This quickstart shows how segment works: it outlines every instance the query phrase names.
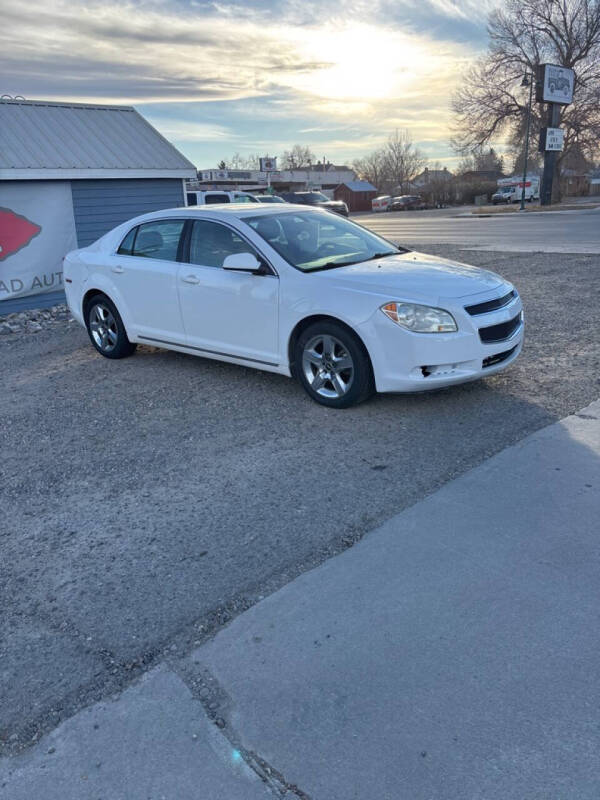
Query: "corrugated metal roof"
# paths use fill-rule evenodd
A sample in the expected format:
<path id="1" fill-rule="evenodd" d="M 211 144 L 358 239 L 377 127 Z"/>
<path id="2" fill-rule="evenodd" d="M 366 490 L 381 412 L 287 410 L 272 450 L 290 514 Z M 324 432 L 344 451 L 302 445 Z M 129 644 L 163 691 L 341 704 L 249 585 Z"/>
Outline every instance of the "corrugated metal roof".
<path id="1" fill-rule="evenodd" d="M 377 191 L 373 185 L 367 181 L 361 180 L 357 180 L 355 181 L 345 182 L 343 185 L 347 186 L 351 191 L 359 192 L 360 191 Z"/>
<path id="2" fill-rule="evenodd" d="M 106 171 L 122 173 L 125 178 L 131 170 L 139 177 L 144 170 L 155 177 L 196 177 L 194 166 L 132 107 L 8 100 L 0 100 L 0 177 L 11 178 L 11 170 L 35 173 L 25 177 L 44 177 L 44 171 L 63 171 L 71 176 L 73 172 L 82 171 L 87 178 L 89 171 L 97 172 Z"/>

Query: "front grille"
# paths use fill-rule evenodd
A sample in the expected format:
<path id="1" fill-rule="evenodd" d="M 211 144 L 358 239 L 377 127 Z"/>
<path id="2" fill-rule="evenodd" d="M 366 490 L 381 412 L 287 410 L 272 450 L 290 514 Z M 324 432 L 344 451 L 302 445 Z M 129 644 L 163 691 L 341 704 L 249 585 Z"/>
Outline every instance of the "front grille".
<path id="1" fill-rule="evenodd" d="M 516 316 L 507 322 L 485 327 L 479 329 L 479 333 L 481 341 L 486 344 L 490 344 L 503 341 L 507 339 L 517 330 L 521 323 L 521 312 Z"/>
<path id="2" fill-rule="evenodd" d="M 465 309 L 470 315 L 474 316 L 488 313 L 502 308 L 510 303 L 516 296 L 516 292 L 513 290 L 502 297 L 485 302 L 464 307 Z"/>
<path id="3" fill-rule="evenodd" d="M 506 360 L 517 350 L 518 344 L 516 346 L 507 351 L 490 356 L 484 359 L 482 363 L 482 368 L 487 368 L 493 366 Z"/>

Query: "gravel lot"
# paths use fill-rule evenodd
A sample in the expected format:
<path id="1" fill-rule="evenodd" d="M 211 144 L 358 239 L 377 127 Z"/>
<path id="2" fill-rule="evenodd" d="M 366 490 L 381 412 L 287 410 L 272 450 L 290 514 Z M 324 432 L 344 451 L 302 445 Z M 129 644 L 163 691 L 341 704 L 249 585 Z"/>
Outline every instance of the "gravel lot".
<path id="1" fill-rule="evenodd" d="M 114 363 L 95 355 L 84 330 L 58 310 L 32 327 L 24 319 L 0 337 L 4 392 L 0 395 L 2 508 L 0 602 L 3 611 L 0 638 L 0 751 L 14 751 L 27 745 L 77 708 L 123 687 L 147 667 L 165 658 L 174 661 L 246 607 L 298 574 L 351 544 L 377 524 L 528 433 L 581 408 L 600 396 L 600 338 L 596 329 L 600 256 L 471 252 L 428 244 L 422 249 L 494 269 L 517 284 L 526 307 L 526 345 L 521 359 L 507 372 L 477 383 L 423 395 L 378 397 L 357 408 L 338 413 L 312 403 L 291 379 L 142 346 L 133 358 Z"/>

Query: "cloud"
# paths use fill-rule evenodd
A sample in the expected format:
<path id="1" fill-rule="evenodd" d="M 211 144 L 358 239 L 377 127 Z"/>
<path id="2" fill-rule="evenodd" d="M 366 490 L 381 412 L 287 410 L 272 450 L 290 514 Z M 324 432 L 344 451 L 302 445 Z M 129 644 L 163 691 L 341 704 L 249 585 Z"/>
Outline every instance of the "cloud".
<path id="1" fill-rule="evenodd" d="M 3 60 L 2 91 L 41 99 L 135 104 L 191 158 L 207 163 L 199 151 L 214 152 L 227 141 L 236 149 L 254 151 L 268 141 L 270 153 L 283 141 L 288 148 L 297 138 L 312 138 L 319 149 L 329 143 L 332 153 L 347 144 L 347 152 L 358 155 L 383 140 L 394 127 L 408 128 L 415 139 L 446 141 L 449 116 L 449 98 L 465 62 L 482 46 L 485 16 L 493 0 L 293 0 L 124 0 L 48 0 L 44 4 L 30 5 L 18 0 L 4 0 L 0 33 L 0 50 Z"/>

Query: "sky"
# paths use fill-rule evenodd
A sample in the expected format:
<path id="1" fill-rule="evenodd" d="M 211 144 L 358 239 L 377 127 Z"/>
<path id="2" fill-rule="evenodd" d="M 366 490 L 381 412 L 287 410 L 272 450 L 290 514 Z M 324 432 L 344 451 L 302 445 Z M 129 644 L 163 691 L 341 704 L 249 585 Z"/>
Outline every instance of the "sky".
<path id="1" fill-rule="evenodd" d="M 3 0 L 0 29 L 0 94 L 21 95 L 29 99 L 133 105 L 200 169 L 214 168 L 220 160 L 239 154 L 278 155 L 296 143 L 310 146 L 317 158 L 347 164 L 379 147 L 394 129 L 406 129 L 428 158 L 451 167 L 457 159 L 450 146 L 450 97 L 465 67 L 487 47 L 486 18 L 495 0 L 188 0 L 47 0 L 42 4 Z"/>

